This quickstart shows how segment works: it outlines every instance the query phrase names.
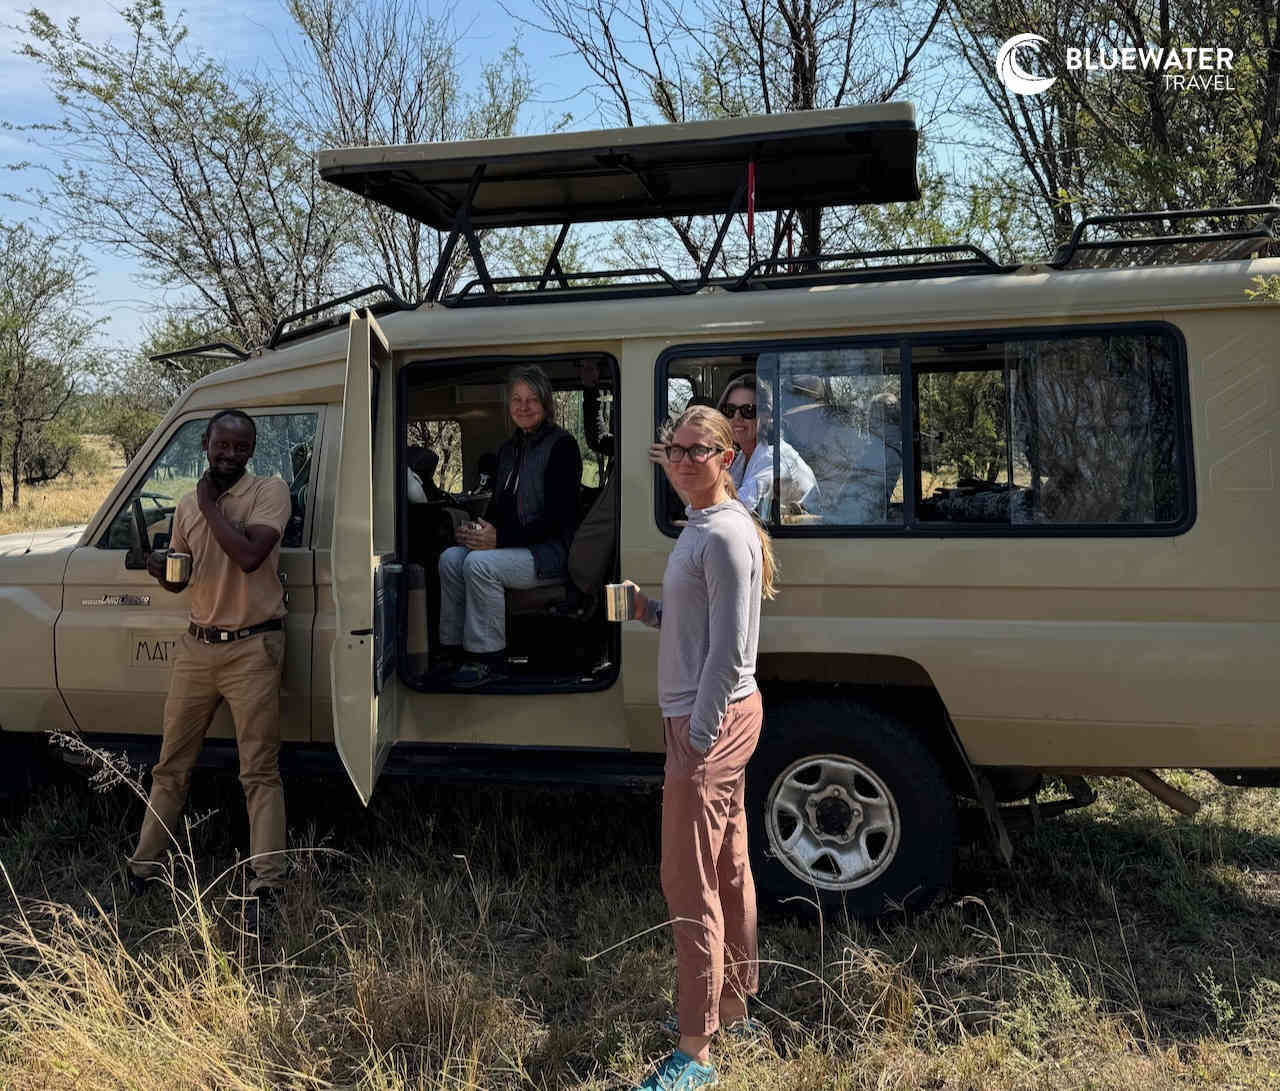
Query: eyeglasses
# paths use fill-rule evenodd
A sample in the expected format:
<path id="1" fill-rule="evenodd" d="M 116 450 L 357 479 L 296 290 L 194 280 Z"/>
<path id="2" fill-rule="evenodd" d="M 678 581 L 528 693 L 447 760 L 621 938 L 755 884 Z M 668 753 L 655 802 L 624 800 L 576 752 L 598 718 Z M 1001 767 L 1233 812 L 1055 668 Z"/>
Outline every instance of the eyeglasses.
<path id="1" fill-rule="evenodd" d="M 745 420 L 754 420 L 757 415 L 757 408 L 754 402 L 744 404 L 727 404 L 721 407 L 721 412 L 727 419 L 732 420 L 736 412 Z"/>
<path id="2" fill-rule="evenodd" d="M 686 454 L 694 463 L 705 464 L 713 455 L 724 451 L 724 447 L 696 444 L 686 447 L 676 444 L 668 444 L 663 448 L 668 461 L 674 464 L 682 461 Z"/>

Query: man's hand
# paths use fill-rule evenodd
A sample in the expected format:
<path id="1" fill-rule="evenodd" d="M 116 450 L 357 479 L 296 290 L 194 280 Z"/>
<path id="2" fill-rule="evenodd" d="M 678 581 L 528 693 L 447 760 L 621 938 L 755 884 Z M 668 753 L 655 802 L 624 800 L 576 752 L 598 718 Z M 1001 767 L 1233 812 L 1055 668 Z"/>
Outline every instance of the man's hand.
<path id="1" fill-rule="evenodd" d="M 165 579 L 167 551 L 150 551 L 147 556 L 146 563 L 146 571 L 166 590 L 172 593 L 179 593 L 185 589 L 188 581 L 180 583 L 171 583 Z"/>
<path id="2" fill-rule="evenodd" d="M 207 518 L 209 513 L 209 509 L 216 506 L 216 501 L 219 495 L 219 491 L 206 470 L 199 480 L 196 487 L 196 497 L 199 509 Z"/>
<path id="3" fill-rule="evenodd" d="M 474 523 L 463 523 L 455 530 L 455 537 L 458 543 L 472 550 L 484 550 L 497 548 L 497 534 L 495 526 L 481 518 Z"/>

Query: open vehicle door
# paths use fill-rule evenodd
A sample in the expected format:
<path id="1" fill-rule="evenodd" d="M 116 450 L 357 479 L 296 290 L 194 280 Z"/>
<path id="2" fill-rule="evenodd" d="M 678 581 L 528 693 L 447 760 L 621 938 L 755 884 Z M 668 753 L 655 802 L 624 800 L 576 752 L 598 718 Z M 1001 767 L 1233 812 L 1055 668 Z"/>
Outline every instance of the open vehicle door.
<path id="1" fill-rule="evenodd" d="M 391 746 L 397 741 L 400 686 L 397 670 L 397 602 L 402 570 L 394 555 L 395 441 L 394 378 L 388 341 L 368 310 L 351 315 L 350 322 L 332 547 L 333 587 L 337 620 L 330 662 L 335 741 L 342 760 L 362 801 L 367 804 Z"/>

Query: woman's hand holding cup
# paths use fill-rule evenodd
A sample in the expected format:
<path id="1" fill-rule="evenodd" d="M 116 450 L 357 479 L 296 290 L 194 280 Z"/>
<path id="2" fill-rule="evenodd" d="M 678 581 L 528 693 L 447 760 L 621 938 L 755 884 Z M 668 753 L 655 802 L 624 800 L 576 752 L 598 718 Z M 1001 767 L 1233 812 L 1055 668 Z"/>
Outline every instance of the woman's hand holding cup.
<path id="1" fill-rule="evenodd" d="M 497 538 L 496 527 L 482 518 L 472 522 L 462 522 L 455 531 L 455 541 L 473 550 L 497 549 Z"/>
<path id="2" fill-rule="evenodd" d="M 606 611 L 609 620 L 618 622 L 643 618 L 648 608 L 648 599 L 633 581 L 625 580 L 616 584 L 605 585 Z"/>

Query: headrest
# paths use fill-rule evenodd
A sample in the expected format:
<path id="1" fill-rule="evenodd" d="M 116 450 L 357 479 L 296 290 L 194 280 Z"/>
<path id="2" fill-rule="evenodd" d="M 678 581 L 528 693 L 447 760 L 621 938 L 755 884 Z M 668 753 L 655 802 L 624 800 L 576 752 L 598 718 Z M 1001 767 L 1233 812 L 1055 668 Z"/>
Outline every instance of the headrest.
<path id="1" fill-rule="evenodd" d="M 822 380 L 818 375 L 793 375 L 790 380 L 792 393 L 816 399 L 823 398 L 824 388 Z"/>

